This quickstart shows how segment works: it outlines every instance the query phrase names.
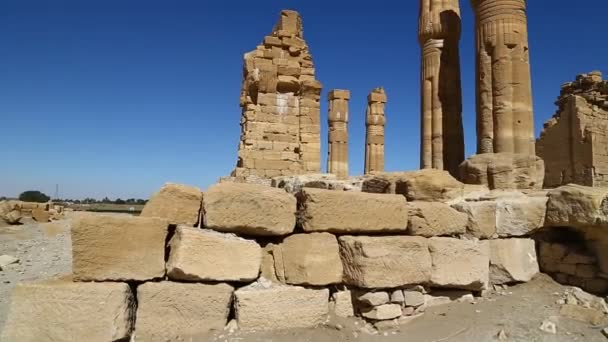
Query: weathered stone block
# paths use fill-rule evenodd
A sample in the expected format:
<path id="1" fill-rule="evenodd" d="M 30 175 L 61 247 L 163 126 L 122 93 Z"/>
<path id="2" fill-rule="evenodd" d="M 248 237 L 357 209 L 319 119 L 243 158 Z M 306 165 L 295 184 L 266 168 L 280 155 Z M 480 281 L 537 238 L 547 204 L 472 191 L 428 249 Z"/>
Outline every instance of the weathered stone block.
<path id="1" fill-rule="evenodd" d="M 165 219 L 171 224 L 182 224 L 190 226 L 194 226 L 198 223 L 202 202 L 202 198 L 203 194 L 199 188 L 179 184 L 167 183 L 161 188 L 159 192 L 155 193 L 145 205 L 141 213 L 140 217 L 157 217 Z"/>
<path id="2" fill-rule="evenodd" d="M 51 216 L 50 212 L 41 208 L 35 208 L 37 209 L 33 209 L 31 214 L 33 219 L 37 222 L 41 223 L 45 223 L 50 221 Z"/>
<path id="3" fill-rule="evenodd" d="M 350 233 L 361 232 L 370 233 L 403 232 L 407 230 L 407 204 L 404 196 L 374 194 L 354 192 L 345 192 L 308 188 L 304 188 L 298 196 L 300 211 L 300 218 L 303 229 L 308 232 L 324 231 L 336 233 Z"/>
<path id="4" fill-rule="evenodd" d="M 312 233 L 310 234 L 298 234 L 292 235 L 284 239 L 282 243 L 276 246 L 273 255 L 275 255 L 275 268 L 282 268 L 284 276 L 284 281 L 289 284 L 300 285 L 327 285 L 341 282 L 343 270 L 339 250 L 337 238 L 333 235 L 328 233 Z M 276 255 L 281 252 L 281 257 Z"/>
<path id="5" fill-rule="evenodd" d="M 231 234 L 220 233 L 214 231 L 183 226 L 178 226 L 175 233 L 170 242 L 170 252 L 167 264 L 167 274 L 170 279 L 188 281 L 253 281 L 259 277 L 262 254 L 262 248 L 254 241 L 241 238 Z"/>
<path id="6" fill-rule="evenodd" d="M 533 233 L 544 226 L 547 204 L 547 197 L 543 196 L 519 196 L 517 197 L 507 197 L 497 199 L 496 203 L 497 209 L 496 216 L 497 228 L 497 233 L 500 237 L 527 236 Z"/>
<path id="7" fill-rule="evenodd" d="M 406 196 L 408 201 L 436 201 L 445 202 L 463 196 L 464 184 L 460 182 L 450 175 L 447 171 L 432 169 L 424 169 L 405 173 L 400 178 L 395 181 L 395 190 L 397 194 L 401 194 Z"/>
<path id="8" fill-rule="evenodd" d="M 204 207 L 204 227 L 220 231 L 252 235 L 285 235 L 291 233 L 295 227 L 296 200 L 294 196 L 287 193 L 283 190 L 255 184 L 221 183 L 211 187 L 205 192 Z"/>
<path id="9" fill-rule="evenodd" d="M 431 259 L 427 239 L 420 237 L 398 236 L 375 237 L 359 236 L 343 236 L 339 238 L 340 249 L 344 270 L 344 283 L 364 288 L 393 288 L 405 285 L 425 283 L 430 280 L 431 272 Z"/>
<path id="10" fill-rule="evenodd" d="M 354 317 L 354 309 L 352 301 L 352 296 L 351 291 L 347 290 L 335 292 L 332 295 L 334 303 L 334 312 L 336 316 L 341 317 Z"/>
<path id="11" fill-rule="evenodd" d="M 486 288 L 489 280 L 489 249 L 487 244 L 479 241 L 460 240 L 452 238 L 434 237 L 429 240 L 429 248 L 432 260 L 432 272 L 430 284 L 433 286 L 469 290 L 481 290 Z"/>
<path id="12" fill-rule="evenodd" d="M 473 237 L 481 239 L 489 239 L 496 234 L 496 216 L 497 206 L 495 201 L 478 201 L 476 202 L 459 202 L 452 205 L 454 209 L 467 215 L 468 219 L 467 218 L 466 234 Z"/>
<path id="13" fill-rule="evenodd" d="M 464 183 L 471 184 L 480 184 L 487 185 L 491 189 L 541 189 L 543 184 L 544 174 L 544 163 L 542 159 L 533 155 L 509 153 L 486 153 L 472 156 L 460 165 L 460 176 Z"/>
<path id="14" fill-rule="evenodd" d="M 363 317 L 368 318 L 374 320 L 388 320 L 400 317 L 402 314 L 402 310 L 400 304 L 382 304 L 384 305 L 377 306 L 368 311 L 365 311 L 361 313 Z"/>
<path id="15" fill-rule="evenodd" d="M 516 282 L 526 282 L 531 280 L 539 271 L 534 240 L 530 239 L 503 239 L 499 240 L 489 240 L 490 254 L 490 284 L 504 284 Z"/>
<path id="16" fill-rule="evenodd" d="M 438 202 L 423 202 L 417 201 L 408 203 L 409 213 L 409 223 L 408 227 L 410 235 L 415 235 L 428 237 L 437 236 L 451 236 L 465 233 L 468 220 L 467 215 L 457 211 L 446 204 Z"/>
<path id="17" fill-rule="evenodd" d="M 165 273 L 165 241 L 168 231 L 168 223 L 164 220 L 159 218 L 93 214 L 81 214 L 73 221 L 71 229 L 72 245 L 72 267 L 74 279 L 78 281 L 143 281 L 163 277 Z"/>
<path id="18" fill-rule="evenodd" d="M 137 317 L 134 336 L 136 341 L 148 341 L 153 342 L 187 340 L 213 330 L 222 330 L 226 324 L 232 298 L 233 288 L 227 284 L 218 284 L 214 285 L 165 282 L 149 282 L 138 286 L 137 291 L 138 306 L 137 311 Z"/>
<path id="19" fill-rule="evenodd" d="M 249 286 L 235 290 L 235 304 L 236 318 L 240 329 L 247 330 L 275 330 L 295 328 L 307 328 L 314 327 L 325 321 L 329 311 L 329 289 L 309 289 L 293 286 L 269 286 L 259 283 L 255 283 Z"/>
<path id="20" fill-rule="evenodd" d="M 548 197 L 546 223 L 547 226 L 566 226 L 583 228 L 589 226 L 605 227 L 608 226 L 608 189 L 604 188 L 594 188 L 571 184 L 554 189 L 549 192 Z"/>
<path id="21" fill-rule="evenodd" d="M 388 303 L 390 300 L 389 294 L 385 291 L 378 291 L 374 292 L 364 292 L 357 297 L 358 302 L 370 306 L 376 306 Z"/>
<path id="22" fill-rule="evenodd" d="M 134 297 L 128 285 L 124 283 L 78 283 L 55 280 L 42 282 L 18 284 L 13 292 L 10 311 L 2 335 L 2 341 L 36 342 L 41 341 L 83 341 L 100 342 L 115 341 L 127 338 L 131 332 L 134 315 Z"/>

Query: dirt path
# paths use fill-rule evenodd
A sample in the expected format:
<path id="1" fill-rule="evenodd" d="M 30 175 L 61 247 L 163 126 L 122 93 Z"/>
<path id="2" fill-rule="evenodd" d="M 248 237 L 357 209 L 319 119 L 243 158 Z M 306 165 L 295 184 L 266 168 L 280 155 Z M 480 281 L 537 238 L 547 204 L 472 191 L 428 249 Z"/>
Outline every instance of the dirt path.
<path id="1" fill-rule="evenodd" d="M 206 337 L 202 337 L 197 341 L 256 342 L 372 342 L 381 341 L 389 342 L 498 341 L 497 335 L 502 329 L 508 338 L 503 341 L 543 342 L 548 341 L 608 341 L 601 333 L 601 327 L 595 327 L 560 316 L 558 302 L 566 288 L 552 281 L 548 276 L 541 275 L 531 282 L 510 288 L 502 294 L 495 293 L 486 298 L 478 299 L 476 303 L 454 303 L 429 309 L 425 315 L 393 331 L 381 331 L 374 334 L 365 331 L 364 322 L 353 320 L 333 321 L 321 328 L 267 333 L 220 332 Z M 70 219 L 46 224 L 32 223 L 20 226 L 0 227 L 0 255 L 5 254 L 16 256 L 21 262 L 6 267 L 0 274 L 0 331 L 4 324 L 10 303 L 10 293 L 17 282 L 49 278 L 69 274 L 71 270 L 71 245 L 69 235 Z M 557 335 L 550 334 L 538 329 L 544 320 L 549 320 L 557 325 Z"/>

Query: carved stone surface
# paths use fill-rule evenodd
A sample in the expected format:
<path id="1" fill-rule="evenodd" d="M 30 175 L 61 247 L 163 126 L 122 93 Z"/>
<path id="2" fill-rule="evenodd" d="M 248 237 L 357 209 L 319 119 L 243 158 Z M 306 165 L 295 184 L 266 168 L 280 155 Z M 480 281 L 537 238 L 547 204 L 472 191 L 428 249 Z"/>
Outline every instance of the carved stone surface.
<path id="1" fill-rule="evenodd" d="M 588 186 L 595 186 L 604 187 L 608 186 L 608 81 L 602 79 L 602 74 L 598 70 L 590 73 L 578 75 L 575 81 L 564 84 L 556 104 L 559 108 L 553 117 L 544 124 L 544 129 L 537 143 L 537 153 L 545 162 L 545 187 L 555 187 L 571 183 Z"/>
<path id="2" fill-rule="evenodd" d="M 299 14 L 294 11 L 284 10 L 272 32 L 256 49 L 244 55 L 243 83 L 241 93 L 240 104 L 242 109 L 241 132 L 237 166 L 232 175 L 244 179 L 250 176 L 272 177 L 277 176 L 320 172 L 320 97 L 322 85 L 315 77 L 315 69 L 306 43 L 303 37 L 302 22 Z"/>
<path id="3" fill-rule="evenodd" d="M 464 144 L 462 118 L 462 108 L 459 51 L 459 41 L 461 33 L 460 24 L 460 10 L 458 0 L 421 0 L 418 36 L 422 51 L 421 70 L 421 120 L 422 124 L 421 143 L 421 168 L 432 168 L 448 170 L 452 175 L 457 175 L 459 164 L 464 160 Z"/>
<path id="4" fill-rule="evenodd" d="M 384 171 L 384 156 L 385 134 L 385 105 L 388 100 L 383 88 L 375 88 L 368 96 L 368 106 L 366 116 L 366 139 L 365 162 L 364 170 L 365 174 Z"/>
<path id="5" fill-rule="evenodd" d="M 349 116 L 348 107 L 348 102 L 350 98 L 350 91 L 335 89 L 329 92 L 328 97 L 329 102 L 328 125 L 328 154 L 327 169 L 328 173 L 336 175 L 339 178 L 348 178 L 348 120 Z"/>
<path id="6" fill-rule="evenodd" d="M 490 153 L 511 152 L 525 154 L 535 154 L 534 124 L 533 118 L 526 7 L 526 0 L 471 0 L 472 6 L 475 12 L 476 24 L 477 68 L 477 154 Z"/>

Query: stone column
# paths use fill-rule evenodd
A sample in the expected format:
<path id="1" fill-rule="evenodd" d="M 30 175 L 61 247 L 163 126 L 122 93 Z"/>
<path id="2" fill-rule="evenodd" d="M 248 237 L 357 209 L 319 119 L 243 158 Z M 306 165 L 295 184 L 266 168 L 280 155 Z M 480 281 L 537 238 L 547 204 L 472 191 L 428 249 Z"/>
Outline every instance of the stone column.
<path id="1" fill-rule="evenodd" d="M 462 109 L 459 52 L 460 26 L 460 12 L 458 0 L 421 0 L 418 34 L 422 52 L 421 69 L 421 168 L 428 168 L 445 169 L 454 175 L 458 175 L 458 166 L 464 159 L 464 142 L 462 120 Z"/>
<path id="2" fill-rule="evenodd" d="M 374 88 L 368 96 L 368 106 L 366 116 L 366 139 L 365 162 L 365 166 L 364 170 L 365 174 L 384 171 L 384 148 L 385 140 L 384 136 L 385 128 L 385 105 L 388 100 L 383 88 Z"/>
<path id="3" fill-rule="evenodd" d="M 329 104 L 328 123 L 328 153 L 327 172 L 335 175 L 339 178 L 348 178 L 348 115 L 348 101 L 350 98 L 350 92 L 346 90 L 333 89 L 328 95 Z"/>
<path id="4" fill-rule="evenodd" d="M 477 153 L 491 153 L 510 152 L 524 154 L 535 154 L 534 128 L 532 104 L 526 8 L 526 0 L 471 0 L 476 19 L 477 73 Z"/>

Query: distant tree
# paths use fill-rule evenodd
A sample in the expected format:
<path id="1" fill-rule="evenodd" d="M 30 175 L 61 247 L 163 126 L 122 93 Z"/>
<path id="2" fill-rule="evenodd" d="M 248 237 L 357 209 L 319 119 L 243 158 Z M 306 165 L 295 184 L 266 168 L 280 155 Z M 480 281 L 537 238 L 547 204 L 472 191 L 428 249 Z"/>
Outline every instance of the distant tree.
<path id="1" fill-rule="evenodd" d="M 147 202 L 147 200 L 141 199 L 137 199 L 136 202 L 139 205 L 145 205 Z"/>
<path id="2" fill-rule="evenodd" d="M 32 202 L 45 203 L 49 201 L 50 197 L 43 193 L 39 191 L 29 190 L 31 191 L 26 191 L 20 194 L 19 196 L 19 200 L 26 202 Z"/>
<path id="3" fill-rule="evenodd" d="M 126 200 L 126 204 L 134 204 L 136 203 L 136 199 L 132 198 L 130 198 Z"/>
<path id="4" fill-rule="evenodd" d="M 115 200 L 114 203 L 115 204 L 122 205 L 127 203 L 123 200 L 119 198 Z"/>
<path id="5" fill-rule="evenodd" d="M 3 196 L 1 196 L 0 199 L 0 201 L 5 200 L 7 200 L 7 198 Z"/>
<path id="6" fill-rule="evenodd" d="M 107 196 L 103 198 L 101 202 L 104 203 L 113 203 L 113 201 L 111 201 Z"/>

